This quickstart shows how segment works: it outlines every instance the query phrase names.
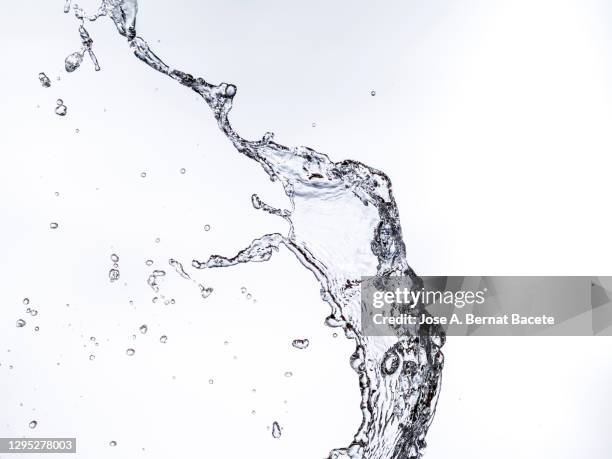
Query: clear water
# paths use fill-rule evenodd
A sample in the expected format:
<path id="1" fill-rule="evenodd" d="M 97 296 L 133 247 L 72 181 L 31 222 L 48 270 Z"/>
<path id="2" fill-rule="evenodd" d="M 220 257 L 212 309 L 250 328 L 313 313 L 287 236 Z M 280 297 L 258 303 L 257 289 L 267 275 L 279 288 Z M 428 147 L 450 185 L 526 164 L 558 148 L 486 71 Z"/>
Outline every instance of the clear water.
<path id="1" fill-rule="evenodd" d="M 343 329 L 345 337 L 355 341 L 355 350 L 350 359 L 361 393 L 362 424 L 349 445 L 329 452 L 329 458 L 420 458 L 425 447 L 425 436 L 433 418 L 440 389 L 443 358 L 441 350 L 444 340 L 437 331 L 428 330 L 418 336 L 368 337 L 361 334 L 360 299 L 360 278 L 367 275 L 388 276 L 409 276 L 417 288 L 421 281 L 407 263 L 398 210 L 394 199 L 390 180 L 385 174 L 356 161 L 333 162 L 327 155 L 306 147 L 290 148 L 274 142 L 272 133 L 266 133 L 261 140 L 246 140 L 233 130 L 228 117 L 237 91 L 236 85 L 224 83 L 216 85 L 167 65 L 137 33 L 136 22 L 138 7 L 136 0 L 103 0 L 97 11 L 89 16 L 77 5 L 71 6 L 78 21 L 82 47 L 78 54 L 89 53 L 97 71 L 99 67 L 92 50 L 93 42 L 82 24 L 104 16 L 110 17 L 136 57 L 147 65 L 199 94 L 210 108 L 221 130 L 240 154 L 258 163 L 270 179 L 282 187 L 290 203 L 290 209 L 276 209 L 266 204 L 255 194 L 251 199 L 255 208 L 283 218 L 291 224 L 287 234 L 274 233 L 259 236 L 247 247 L 232 256 L 213 255 L 206 260 L 193 260 L 192 266 L 199 269 L 223 268 L 243 263 L 268 261 L 281 247 L 289 250 L 320 282 L 322 299 L 331 306 L 326 325 Z M 158 281 L 166 275 L 164 271 L 156 270 L 147 279 L 154 292 L 159 292 Z M 183 266 L 171 259 L 170 264 L 183 278 Z M 275 422 L 271 434 L 277 439 L 281 434 L 281 427 Z M 292 344 L 299 349 L 307 347 L 307 339 Z M 78 60 L 73 53 L 69 56 L 71 68 Z M 203 297 L 208 291 L 201 285 Z M 71 9 L 67 1 L 66 12 Z M 167 342 L 163 335 L 159 341 Z"/>

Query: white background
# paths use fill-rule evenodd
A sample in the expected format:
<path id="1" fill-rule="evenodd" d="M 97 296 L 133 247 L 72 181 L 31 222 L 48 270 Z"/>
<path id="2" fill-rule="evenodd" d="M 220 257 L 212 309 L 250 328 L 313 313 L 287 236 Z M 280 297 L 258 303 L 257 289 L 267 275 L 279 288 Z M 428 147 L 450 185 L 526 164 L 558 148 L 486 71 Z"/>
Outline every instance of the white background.
<path id="1" fill-rule="evenodd" d="M 284 221 L 251 209 L 252 192 L 278 207 L 287 203 L 256 164 L 237 154 L 217 129 L 208 108 L 189 91 L 136 61 L 107 19 L 89 26 L 103 70 L 96 74 L 87 60 L 76 74 L 61 72 L 64 57 L 80 45 L 75 21 L 62 13 L 63 0 L 4 3 L 0 24 L 0 117 L 0 272 L 3 288 L 0 328 L 0 436 L 77 436 L 80 458 L 257 457 L 324 457 L 331 448 L 347 445 L 360 423 L 358 381 L 347 363 L 353 344 L 322 325 L 328 309 L 319 299 L 317 282 L 288 253 L 282 252 L 270 262 L 214 272 L 190 272 L 196 280 L 216 288 L 210 299 L 201 299 L 196 285 L 177 276 L 166 263 L 171 256 L 185 263 L 214 253 L 231 254 L 267 232 L 287 230 Z M 606 1 L 338 1 L 282 2 L 277 0 L 209 2 L 141 0 L 138 32 L 172 65 L 214 82 L 227 81 L 239 85 L 231 120 L 243 137 L 256 138 L 271 130 L 284 145 L 308 145 L 338 159 L 353 158 L 387 172 L 393 181 L 411 265 L 421 275 L 612 275 L 610 232 L 611 11 Z M 605 338 L 453 338 L 447 343 L 442 397 L 428 439 L 428 458 L 610 458 L 611 342 Z M 161 290 L 175 305 L 152 304 L 145 259 L 169 273 Z M 120 255 L 121 282 L 108 283 L 111 253 Z M 309 337 L 312 347 L 299 352 L 289 345 L 295 337 Z M 65 100 L 69 114 L 63 119 L 53 113 L 57 97 Z M 53 79 L 53 87 L 43 90 L 36 77 L 43 70 Z M 275 419 L 284 429 L 278 441 L 267 430 Z M 24 296 L 39 313 L 35 318 L 25 314 Z M 243 285 L 258 300 L 255 304 L 239 291 Z M 28 321 L 25 328 L 14 327 L 19 317 Z M 137 331 L 142 323 L 150 327 L 146 336 Z M 39 424 L 33 432 L 27 425 L 34 418 Z"/>

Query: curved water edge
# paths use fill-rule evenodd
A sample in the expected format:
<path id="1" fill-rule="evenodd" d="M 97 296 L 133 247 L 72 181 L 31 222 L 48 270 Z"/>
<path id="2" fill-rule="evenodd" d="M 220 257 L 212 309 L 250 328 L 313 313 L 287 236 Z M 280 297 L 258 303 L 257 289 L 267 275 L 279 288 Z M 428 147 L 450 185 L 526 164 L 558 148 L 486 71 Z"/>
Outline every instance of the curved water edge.
<path id="1" fill-rule="evenodd" d="M 293 253 L 303 266 L 315 275 L 321 286 L 321 296 L 332 308 L 325 324 L 334 327 L 341 327 L 347 337 L 357 344 L 349 363 L 358 375 L 363 420 L 350 446 L 331 451 L 329 458 L 414 459 L 421 457 L 426 444 L 425 436 L 433 418 L 441 385 L 443 333 L 436 329 L 423 329 L 414 334 L 399 332 L 397 336 L 373 337 L 361 334 L 360 277 L 374 273 L 383 279 L 389 276 L 409 276 L 416 289 L 422 282 L 407 263 L 398 210 L 393 196 L 391 182 L 385 174 L 356 161 L 332 162 L 328 156 L 306 147 L 289 148 L 273 141 L 273 135 L 267 133 L 261 140 L 251 141 L 244 139 L 233 130 L 228 118 L 237 89 L 235 85 L 223 83 L 215 85 L 169 66 L 153 52 L 146 41 L 137 35 L 136 25 L 138 9 L 137 0 L 104 0 L 94 15 L 88 15 L 77 5 L 67 0 L 64 11 L 73 11 L 80 24 L 81 50 L 67 56 L 66 69 L 77 70 L 86 51 L 99 71 L 99 66 L 93 50 L 93 41 L 83 24 L 107 15 L 111 18 L 137 58 L 151 67 L 198 93 L 210 107 L 219 126 L 240 153 L 259 163 L 271 180 L 280 183 L 290 203 L 290 209 L 274 209 L 254 194 L 253 207 L 286 219 L 290 226 L 287 234 L 273 233 L 256 238 L 250 245 L 231 257 L 214 255 L 203 261 L 193 260 L 193 267 L 200 269 L 227 267 L 242 263 L 267 261 L 283 246 Z"/>

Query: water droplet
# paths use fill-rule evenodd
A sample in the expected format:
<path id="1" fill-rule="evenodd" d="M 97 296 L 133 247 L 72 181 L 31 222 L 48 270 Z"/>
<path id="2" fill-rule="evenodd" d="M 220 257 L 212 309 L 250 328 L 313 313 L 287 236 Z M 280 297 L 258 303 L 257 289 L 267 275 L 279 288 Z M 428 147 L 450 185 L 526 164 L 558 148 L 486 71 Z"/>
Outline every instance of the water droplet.
<path id="1" fill-rule="evenodd" d="M 210 385 L 214 384 L 214 380 L 213 379 L 209 379 L 209 383 Z"/>
<path id="2" fill-rule="evenodd" d="M 207 224 L 204 226 L 204 230 L 208 232 L 209 230 L 210 232 L 211 226 L 208 224 Z"/>
<path id="3" fill-rule="evenodd" d="M 96 339 L 93 335 L 91 338 L 90 336 L 90 341 L 95 342 L 96 340 Z"/>
<path id="4" fill-rule="evenodd" d="M 23 302 L 24 305 L 28 305 L 30 302 L 29 298 L 24 298 L 22 302 Z"/>
<path id="5" fill-rule="evenodd" d="M 180 171 L 181 174 L 185 174 L 186 173 L 186 169 L 185 168 L 181 168 Z"/>
<path id="6" fill-rule="evenodd" d="M 48 88 L 51 86 L 51 82 L 50 80 L 44 72 L 40 72 L 38 77 L 40 82 L 43 87 Z"/>
<path id="7" fill-rule="evenodd" d="M 141 172 L 140 176 L 143 178 L 146 178 L 147 174 L 146 172 Z"/>
<path id="8" fill-rule="evenodd" d="M 313 129 L 314 128 L 318 125 L 314 122 L 312 124 Z"/>
<path id="9" fill-rule="evenodd" d="M 40 329 L 39 325 L 38 327 L 37 325 L 34 329 L 34 331 L 38 332 Z"/>
<path id="10" fill-rule="evenodd" d="M 300 349 L 304 349 L 308 348 L 309 344 L 310 344 L 308 339 L 296 339 L 292 341 L 292 346 L 295 348 Z"/>
<path id="11" fill-rule="evenodd" d="M 31 422 L 30 420 L 29 427 L 31 429 L 33 429 L 37 427 L 38 423 L 36 420 L 32 420 Z"/>
<path id="12" fill-rule="evenodd" d="M 336 333 L 334 333 L 332 334 L 333 338 L 337 338 L 338 336 L 338 334 Z"/>
<path id="13" fill-rule="evenodd" d="M 117 442 L 115 441 L 110 441 L 109 444 L 109 446 L 113 447 L 117 446 Z"/>
<path id="14" fill-rule="evenodd" d="M 95 360 L 95 354 L 94 356 L 93 354 L 89 356 L 89 360 L 91 361 Z"/>
<path id="15" fill-rule="evenodd" d="M 110 257 L 110 258 L 113 263 L 117 263 L 119 260 L 119 256 L 117 254 L 113 253 Z"/>
<path id="16" fill-rule="evenodd" d="M 65 116 L 67 113 L 67 108 L 64 104 L 63 100 L 62 99 L 58 99 L 57 102 L 57 106 L 55 109 L 55 113 L 59 116 Z"/>
<path id="17" fill-rule="evenodd" d="M 148 329 L 147 325 L 142 325 L 139 329 L 140 333 L 142 334 L 146 334 L 148 330 Z"/>
<path id="18" fill-rule="evenodd" d="M 376 91 L 372 90 L 374 91 L 371 91 L 371 96 L 376 96 Z"/>
<path id="19" fill-rule="evenodd" d="M 17 328 L 22 328 L 26 325 L 26 321 L 22 319 L 18 319 L 16 323 Z"/>
<path id="20" fill-rule="evenodd" d="M 31 316 L 36 316 L 38 315 L 38 311 L 35 309 L 31 309 L 29 312 Z"/>
<path id="21" fill-rule="evenodd" d="M 292 375 L 294 374 L 290 371 L 286 371 L 288 372 L 285 372 L 284 376 L 289 378 L 290 377 L 294 376 Z"/>
<path id="22" fill-rule="evenodd" d="M 148 266 L 152 266 L 154 262 L 152 261 L 154 260 L 149 259 L 145 261 L 145 264 Z"/>
<path id="23" fill-rule="evenodd" d="M 273 438 L 277 439 L 281 437 L 282 433 L 282 430 L 278 422 L 274 421 L 272 425 L 272 434 Z"/>
<path id="24" fill-rule="evenodd" d="M 75 133 L 78 133 L 76 134 L 80 133 L 80 129 L 78 128 L 76 128 L 75 131 Z"/>
<path id="25" fill-rule="evenodd" d="M 66 71 L 70 73 L 75 71 L 75 70 L 79 68 L 83 60 L 83 56 L 80 52 L 75 52 L 66 57 L 65 62 L 65 67 Z"/>
<path id="26" fill-rule="evenodd" d="M 159 243 L 161 239 L 159 237 L 154 240 L 156 241 L 154 242 Z"/>
<path id="27" fill-rule="evenodd" d="M 131 357 L 132 356 L 135 354 L 135 350 L 131 348 L 130 348 L 126 350 L 126 354 Z"/>
<path id="28" fill-rule="evenodd" d="M 160 338 L 160 343 L 164 344 L 166 343 L 168 338 L 167 337 L 166 335 L 162 335 Z"/>
<path id="29" fill-rule="evenodd" d="M 248 293 L 250 294 L 247 294 L 247 299 L 251 299 L 252 298 L 252 294 Z"/>
<path id="30" fill-rule="evenodd" d="M 109 278 L 110 282 L 114 282 L 118 280 L 120 278 L 120 274 L 119 270 L 112 268 L 109 272 Z"/>
<path id="31" fill-rule="evenodd" d="M 241 293 L 244 294 L 247 292 L 247 288 L 246 287 L 242 287 L 241 289 Z"/>
<path id="32" fill-rule="evenodd" d="M 59 225 L 57 224 L 59 223 L 53 222 L 51 223 L 50 224 L 50 228 L 53 229 L 57 229 Z"/>

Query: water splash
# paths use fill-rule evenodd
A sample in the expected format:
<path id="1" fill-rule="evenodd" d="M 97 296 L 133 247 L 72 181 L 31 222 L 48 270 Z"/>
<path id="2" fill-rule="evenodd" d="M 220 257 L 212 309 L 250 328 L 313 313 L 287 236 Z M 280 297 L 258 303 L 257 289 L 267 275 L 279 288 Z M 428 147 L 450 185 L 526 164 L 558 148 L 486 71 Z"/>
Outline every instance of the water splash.
<path id="1" fill-rule="evenodd" d="M 38 77 L 40 82 L 43 87 L 47 88 L 51 87 L 51 81 L 47 75 L 43 72 L 41 72 Z"/>
<path id="2" fill-rule="evenodd" d="M 355 341 L 356 348 L 350 359 L 351 366 L 357 372 L 361 395 L 362 423 L 349 446 L 331 451 L 329 458 L 376 459 L 419 459 L 425 447 L 425 436 L 433 418 L 441 384 L 443 335 L 439 329 L 420 329 L 417 334 L 388 337 L 371 337 L 362 335 L 359 291 L 361 276 L 375 274 L 380 277 L 409 276 L 415 288 L 420 288 L 421 281 L 407 263 L 398 210 L 394 199 L 390 180 L 385 174 L 356 161 L 333 162 L 327 155 L 306 147 L 289 148 L 275 142 L 271 133 L 256 141 L 246 140 L 233 130 L 228 118 L 237 90 L 235 85 L 224 83 L 215 86 L 204 79 L 170 67 L 156 55 L 145 40 L 137 35 L 136 22 L 138 7 L 136 0 L 104 0 L 95 15 L 88 16 L 75 5 L 75 15 L 82 25 L 84 18 L 92 21 L 102 16 L 110 17 L 136 57 L 147 65 L 199 94 L 209 106 L 221 130 L 239 152 L 259 164 L 271 180 L 281 185 L 290 203 L 288 211 L 273 208 L 254 195 L 251 201 L 255 207 L 283 218 L 291 224 L 287 235 L 276 233 L 263 235 L 233 256 L 212 255 L 205 261 L 193 260 L 192 266 L 199 269 L 227 267 L 243 263 L 268 261 L 282 246 L 294 254 L 300 263 L 314 274 L 321 286 L 322 298 L 329 304 L 331 312 L 325 323 L 331 327 L 341 327 L 346 337 Z M 151 274 L 148 284 L 157 292 L 157 276 Z M 280 436 L 280 426 L 275 421 L 272 431 L 274 437 Z"/>

